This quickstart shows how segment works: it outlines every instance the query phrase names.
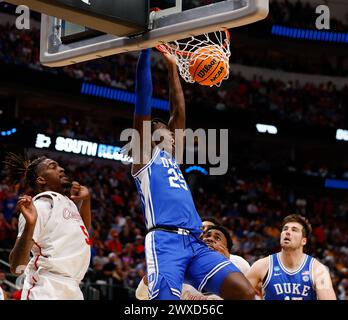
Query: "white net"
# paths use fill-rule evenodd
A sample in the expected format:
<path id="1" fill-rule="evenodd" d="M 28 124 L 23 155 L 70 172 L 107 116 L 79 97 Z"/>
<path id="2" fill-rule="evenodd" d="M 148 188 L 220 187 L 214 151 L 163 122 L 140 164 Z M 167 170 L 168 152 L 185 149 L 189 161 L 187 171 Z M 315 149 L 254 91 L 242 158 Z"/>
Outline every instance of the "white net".
<path id="1" fill-rule="evenodd" d="M 196 64 L 197 59 L 206 59 L 207 57 L 216 58 L 216 60 L 225 62 L 226 70 L 225 76 L 216 83 L 209 86 L 220 86 L 223 80 L 229 79 L 229 59 L 231 54 L 230 49 L 230 41 L 229 32 L 227 29 L 222 31 L 218 31 L 196 37 L 192 37 L 188 39 L 178 40 L 167 43 L 157 46 L 157 49 L 163 52 L 168 53 L 176 57 L 176 61 L 181 75 L 184 80 L 189 83 L 193 83 L 195 82 L 189 68 Z M 202 50 L 203 47 L 207 50 Z"/>

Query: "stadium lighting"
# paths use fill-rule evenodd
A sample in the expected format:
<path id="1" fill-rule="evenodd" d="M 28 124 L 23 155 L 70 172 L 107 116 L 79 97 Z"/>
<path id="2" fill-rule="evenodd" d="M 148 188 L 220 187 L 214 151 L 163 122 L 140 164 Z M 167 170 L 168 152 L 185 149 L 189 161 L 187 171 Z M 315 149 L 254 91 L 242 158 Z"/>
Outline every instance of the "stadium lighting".
<path id="1" fill-rule="evenodd" d="M 13 128 L 9 130 L 0 131 L 0 136 L 9 136 L 17 132 L 17 129 L 15 128 Z"/>
<path id="2" fill-rule="evenodd" d="M 337 129 L 336 134 L 336 140 L 339 140 L 348 141 L 348 130 L 341 129 Z"/>
<path id="3" fill-rule="evenodd" d="M 342 43 L 348 43 L 348 33 L 338 32 L 325 31 L 321 30 L 305 29 L 300 29 L 296 28 L 277 25 L 273 25 L 272 28 L 271 33 L 274 35 L 291 38 L 301 39 L 315 41 L 333 42 Z"/>
<path id="4" fill-rule="evenodd" d="M 187 173 L 194 171 L 197 171 L 203 174 L 204 175 L 208 175 L 207 169 L 206 171 L 203 167 L 199 166 L 191 166 L 184 171 Z"/>
<path id="5" fill-rule="evenodd" d="M 103 86 L 100 86 L 84 82 L 81 87 L 81 94 L 90 95 L 101 98 L 118 101 L 133 104 L 135 103 L 135 93 L 124 90 L 117 89 Z M 169 101 L 164 99 L 152 98 L 151 104 L 153 108 L 162 110 L 167 111 L 169 110 Z"/>
<path id="6" fill-rule="evenodd" d="M 278 133 L 278 128 L 272 125 L 262 124 L 257 123 L 259 124 L 256 124 L 256 128 L 259 133 L 265 133 L 272 134 L 274 135 Z"/>
<path id="7" fill-rule="evenodd" d="M 344 180 L 332 179 L 326 179 L 325 182 L 325 187 L 328 188 L 341 189 L 348 190 L 348 181 Z"/>

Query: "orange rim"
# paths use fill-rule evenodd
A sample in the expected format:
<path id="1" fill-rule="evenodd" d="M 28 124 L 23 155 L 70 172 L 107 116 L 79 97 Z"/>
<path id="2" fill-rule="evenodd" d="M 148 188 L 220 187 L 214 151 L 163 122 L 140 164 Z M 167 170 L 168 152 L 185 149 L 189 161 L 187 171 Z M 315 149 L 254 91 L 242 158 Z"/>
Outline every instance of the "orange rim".
<path id="1" fill-rule="evenodd" d="M 167 48 L 171 48 L 169 47 L 171 46 L 166 43 L 163 44 L 155 46 L 157 47 L 155 48 L 159 50 L 159 51 L 163 53 L 166 53 L 171 50 L 169 49 L 164 49 Z M 175 50 L 178 55 L 185 56 L 189 56 L 193 54 L 193 53 L 188 51 L 182 50 Z"/>

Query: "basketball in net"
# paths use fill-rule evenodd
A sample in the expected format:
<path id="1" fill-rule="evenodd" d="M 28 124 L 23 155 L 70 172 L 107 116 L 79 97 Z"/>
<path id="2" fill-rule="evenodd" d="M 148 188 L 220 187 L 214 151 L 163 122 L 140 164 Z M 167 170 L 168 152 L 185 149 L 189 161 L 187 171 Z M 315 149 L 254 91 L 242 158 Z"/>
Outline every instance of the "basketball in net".
<path id="1" fill-rule="evenodd" d="M 197 49 L 191 56 L 189 68 L 189 72 L 193 80 L 199 84 L 205 86 L 211 86 L 220 84 L 228 75 L 229 71 L 229 64 L 227 59 L 225 59 L 224 54 L 222 50 L 218 45 L 211 46 L 213 45 Z"/>
<path id="2" fill-rule="evenodd" d="M 204 86 L 220 86 L 223 80 L 227 79 L 229 75 L 230 40 L 229 30 L 225 29 L 226 30 L 205 34 L 187 39 L 179 40 L 161 44 L 155 47 L 162 52 L 170 54 L 175 57 L 181 76 L 186 82 L 193 83 L 195 82 Z"/>

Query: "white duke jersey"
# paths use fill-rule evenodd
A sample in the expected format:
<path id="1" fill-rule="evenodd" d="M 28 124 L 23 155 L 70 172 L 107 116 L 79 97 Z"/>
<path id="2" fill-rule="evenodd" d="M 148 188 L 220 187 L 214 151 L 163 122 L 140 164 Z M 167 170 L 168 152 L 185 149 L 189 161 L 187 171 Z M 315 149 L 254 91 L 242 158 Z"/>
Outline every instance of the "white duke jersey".
<path id="1" fill-rule="evenodd" d="M 302 263 L 296 271 L 290 271 L 282 264 L 279 253 L 277 253 L 269 256 L 269 265 L 268 274 L 264 284 L 263 285 L 263 296 L 265 300 L 316 300 L 316 294 L 313 281 L 313 266 L 314 258 L 305 254 Z"/>
<path id="2" fill-rule="evenodd" d="M 0 300 L 4 300 L 4 294 L 2 289 L 0 286 Z"/>
<path id="3" fill-rule="evenodd" d="M 198 234 L 202 233 L 200 229 L 202 225 L 201 219 L 196 210 L 191 193 L 176 161 L 170 154 L 156 147 L 153 155 L 151 161 L 142 168 L 133 176 L 141 199 L 147 229 L 157 226 L 173 226 L 191 230 L 195 230 Z"/>
<path id="4" fill-rule="evenodd" d="M 90 260 L 90 243 L 87 230 L 76 206 L 69 198 L 59 193 L 48 191 L 36 195 L 33 199 L 37 212 L 37 219 L 33 235 L 34 245 L 32 249 L 33 257 L 28 264 L 25 271 L 26 276 L 30 277 L 39 270 L 44 270 L 51 274 L 71 278 L 79 282 L 82 280 L 88 268 Z M 19 220 L 19 229 L 18 238 L 22 235 L 25 225 L 25 219 L 21 213 Z"/>

